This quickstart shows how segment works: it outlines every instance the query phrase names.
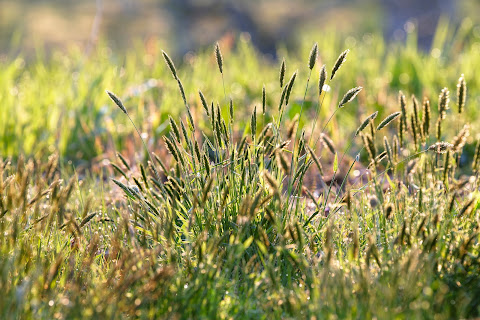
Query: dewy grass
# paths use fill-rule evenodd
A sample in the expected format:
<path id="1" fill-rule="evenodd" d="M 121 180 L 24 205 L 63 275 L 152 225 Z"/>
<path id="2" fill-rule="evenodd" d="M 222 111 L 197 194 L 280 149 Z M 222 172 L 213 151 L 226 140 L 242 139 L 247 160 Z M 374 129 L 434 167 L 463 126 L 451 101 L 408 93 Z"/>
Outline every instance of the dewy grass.
<path id="1" fill-rule="evenodd" d="M 427 119 L 437 117 L 436 111 L 403 103 L 375 110 L 371 82 L 366 78 L 360 102 L 354 99 L 359 90 L 343 58 L 328 82 L 329 92 L 312 92 L 293 86 L 293 80 L 278 86 L 278 68 L 270 66 L 261 82 L 252 76 L 242 83 L 234 51 L 222 58 L 221 74 L 228 74 L 224 89 L 217 80 L 212 88 L 205 77 L 200 93 L 187 76 L 188 67 L 161 63 L 162 89 L 151 97 L 167 103 L 183 105 L 181 115 L 171 113 L 153 125 L 166 144 L 156 145 L 154 136 L 144 148 L 156 148 L 157 156 L 147 149 L 151 161 L 128 153 L 132 140 L 119 145 L 123 153 L 107 176 L 113 180 L 103 185 L 104 177 L 100 174 L 78 178 L 53 157 L 47 162 L 25 158 L 0 160 L 0 172 L 0 318 L 80 319 L 85 318 L 275 318 L 431 318 L 442 319 L 479 317 L 480 288 L 478 188 L 479 146 L 473 155 L 475 128 L 471 99 L 466 98 L 463 112 L 452 117 L 446 109 L 441 141 L 428 131 Z M 139 102 L 122 93 L 123 101 L 108 93 L 119 110 L 114 126 L 125 129 L 121 118 L 127 115 L 139 133 L 148 130 L 134 106 Z M 307 81 L 313 56 L 337 66 L 333 53 L 326 59 L 320 43 L 302 64 L 288 61 L 295 71 L 295 83 Z M 194 63 L 196 68 L 218 65 L 217 49 L 203 60 L 201 54 Z M 426 80 L 424 92 L 438 92 L 438 85 L 455 85 L 457 74 L 434 86 Z M 240 87 L 249 100 L 233 97 L 220 104 L 225 88 L 233 95 Z M 316 113 L 323 124 L 309 136 L 304 133 Z M 365 103 L 366 111 L 353 121 L 347 117 Z M 316 148 L 307 142 L 312 138 L 324 142 L 325 148 Z M 293 119 L 291 129 L 278 123 L 282 112 L 286 121 Z M 325 65 L 319 70 L 323 89 L 327 78 Z M 397 87 L 381 94 L 395 99 Z M 398 119 L 406 125 L 398 131 L 392 124 Z M 329 119 L 324 103 L 336 110 Z M 469 95 L 476 91 L 473 78 L 469 83 Z M 305 118 L 299 116 L 303 96 Z M 466 125 L 457 132 L 451 123 Z M 280 102 L 282 109 L 267 108 Z M 351 52 L 351 64 L 358 48 Z M 356 150 L 352 160 L 349 149 Z M 227 119 L 233 130 L 227 131 Z"/>

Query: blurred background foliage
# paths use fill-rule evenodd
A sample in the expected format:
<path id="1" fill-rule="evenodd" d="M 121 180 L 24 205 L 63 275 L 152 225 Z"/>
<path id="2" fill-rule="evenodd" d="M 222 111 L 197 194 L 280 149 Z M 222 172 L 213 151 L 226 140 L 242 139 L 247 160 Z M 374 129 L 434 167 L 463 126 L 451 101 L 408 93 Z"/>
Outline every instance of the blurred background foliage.
<path id="1" fill-rule="evenodd" d="M 184 109 L 177 87 L 163 61 L 161 50 L 167 51 L 176 63 L 190 103 L 200 124 L 205 120 L 197 93 L 200 88 L 209 100 L 227 107 L 212 51 L 214 41 L 220 42 L 225 61 L 225 82 L 227 95 L 233 99 L 239 119 L 246 119 L 260 99 L 262 86 L 266 86 L 270 109 L 267 115 L 274 116 L 280 95 L 278 84 L 278 67 L 281 59 L 286 58 L 288 75 L 299 70 L 299 82 L 294 89 L 294 100 L 287 111 L 291 118 L 299 111 L 308 69 L 305 63 L 314 41 L 319 43 L 319 60 L 314 71 L 315 79 L 323 62 L 331 69 L 339 53 L 348 48 L 352 50 L 344 69 L 336 78 L 322 110 L 321 117 L 327 118 L 339 97 L 353 86 L 362 85 L 365 89 L 358 100 L 338 116 L 329 129 L 335 133 L 334 138 L 347 134 L 356 127 L 359 115 L 379 110 L 381 116 L 398 109 L 397 90 L 403 90 L 407 96 L 414 94 L 420 99 L 426 94 L 435 103 L 441 88 L 448 86 L 453 96 L 458 77 L 464 72 L 469 87 L 467 109 L 475 133 L 477 113 L 475 106 L 479 104 L 478 79 L 473 72 L 480 69 L 480 18 L 474 14 L 480 7 L 476 0 L 451 1 L 447 0 L 415 1 L 384 0 L 370 1 L 222 1 L 193 0 L 157 1 L 146 0 L 38 1 L 0 1 L 0 151 L 2 155 L 15 156 L 22 153 L 39 157 L 59 150 L 61 156 L 80 164 L 91 165 L 111 157 L 115 150 L 129 149 L 134 154 L 138 144 L 130 126 L 104 93 L 105 88 L 111 90 L 124 99 L 129 111 L 153 149 L 160 145 L 161 137 L 168 129 L 168 114 L 183 115 Z M 307 95 L 306 111 L 313 114 L 318 98 L 313 83 Z M 239 120 L 237 130 L 243 125 Z"/>
<path id="2" fill-rule="evenodd" d="M 257 48 L 264 53 L 275 55 L 278 43 L 298 44 L 298 33 L 319 33 L 325 29 L 336 30 L 343 34 L 359 34 L 381 31 L 389 39 L 400 40 L 405 39 L 405 22 L 412 21 L 418 26 L 421 47 L 427 48 L 431 42 L 439 18 L 444 17 L 457 26 L 466 16 L 474 23 L 479 22 L 480 3 L 476 0 L 338 0 L 334 1 L 306 0 L 293 1 L 287 0 L 92 0 L 85 1 L 66 0 L 0 0 L 0 53 L 7 53 L 13 50 L 33 50 L 39 47 L 63 47 L 76 43 L 88 47 L 100 38 L 108 39 L 108 45 L 115 49 L 130 48 L 138 39 L 158 38 L 170 44 L 178 55 L 212 43 L 228 32 L 248 32 Z"/>

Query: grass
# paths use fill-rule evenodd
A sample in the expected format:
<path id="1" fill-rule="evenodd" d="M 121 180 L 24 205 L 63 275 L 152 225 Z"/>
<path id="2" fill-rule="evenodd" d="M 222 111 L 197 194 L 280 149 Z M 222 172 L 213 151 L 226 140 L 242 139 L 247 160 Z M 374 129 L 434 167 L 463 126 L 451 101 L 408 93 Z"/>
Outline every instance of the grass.
<path id="1" fill-rule="evenodd" d="M 342 65 L 335 63 L 343 48 L 332 54 L 335 44 L 318 45 L 319 58 L 313 59 L 312 43 L 299 48 L 303 59 L 286 57 L 284 82 L 279 81 L 279 65 L 264 64 L 244 39 L 231 53 L 221 45 L 175 67 L 157 51 L 152 68 L 139 68 L 135 57 L 111 75 L 109 58 L 85 61 L 77 84 L 60 94 L 51 87 L 60 80 L 71 84 L 72 56 L 55 57 L 48 66 L 39 61 L 18 70 L 18 61 L 7 65 L 13 69 L 0 75 L 0 89 L 5 91 L 6 83 L 17 83 L 18 89 L 38 85 L 37 90 L 15 99 L 7 95 L 5 113 L 36 120 L 15 123 L 2 116 L 2 125 L 16 129 L 4 141 L 4 152 L 16 160 L 0 163 L 0 290 L 0 317 L 5 318 L 264 318 L 428 318 L 439 319 L 479 317 L 480 262 L 478 236 L 478 176 L 480 152 L 475 138 L 478 85 L 471 70 L 480 62 L 472 38 L 452 38 L 451 45 L 462 43 L 462 56 L 445 49 L 444 61 L 409 48 L 385 49 L 367 58 L 382 41 L 353 47 Z M 79 154 L 114 158 L 114 149 L 120 152 L 110 170 L 75 171 L 67 161 Z M 157 85 L 136 96 L 123 95 L 122 84 L 153 74 Z M 65 114 L 45 117 L 48 98 L 76 100 L 82 107 L 65 102 Z M 35 133 L 57 142 L 60 156 L 44 157 L 38 144 Z M 461 73 L 465 74 L 467 101 L 460 113 L 457 103 L 465 98 L 455 90 Z M 329 90 L 319 93 L 315 80 L 323 69 Z M 412 79 L 401 85 L 385 78 L 396 79 L 403 73 Z M 131 137 L 136 125 L 145 145 Z M 205 109 L 197 92 L 199 87 L 206 97 Z M 12 104 L 26 110 L 13 114 Z M 38 110 L 32 110 L 36 95 Z M 25 159 L 23 153 L 37 156 Z M 398 94 L 399 85 L 406 95 Z"/>
<path id="2" fill-rule="evenodd" d="M 177 116 L 183 113 L 181 96 L 170 94 L 177 89 L 177 83 L 168 80 L 170 71 L 163 62 L 160 43 L 150 43 L 149 46 L 138 46 L 124 56 L 115 55 L 103 44 L 88 57 L 78 48 L 73 48 L 67 53 L 55 52 L 49 58 L 39 49 L 37 57 L 26 61 L 20 56 L 5 56 L 0 59 L 0 99 L 2 103 L 0 126 L 2 137 L 0 148 L 2 154 L 16 157 L 20 154 L 47 156 L 57 150 L 64 159 L 87 165 L 106 154 L 114 155 L 115 150 L 123 150 L 134 131 L 120 111 L 112 108 L 103 92 L 107 88 L 116 93 L 130 106 L 130 113 L 142 132 L 148 135 L 150 147 L 154 147 L 168 130 L 168 114 Z M 467 23 L 455 32 L 441 25 L 432 52 L 419 52 L 415 45 L 415 33 L 411 34 L 406 46 L 386 44 L 378 34 L 367 34 L 363 38 L 343 37 L 332 32 L 303 38 L 294 49 L 279 48 L 278 55 L 288 61 L 286 81 L 297 68 L 302 78 L 310 70 L 303 68 L 313 43 L 318 41 L 319 60 L 315 71 L 325 63 L 332 65 L 340 52 L 348 48 L 356 52 L 348 60 L 349 72 L 339 73 L 335 91 L 325 97 L 324 105 L 328 107 L 350 88 L 359 85 L 365 88 L 360 105 L 354 105 L 342 118 L 346 125 L 338 128 L 343 135 L 356 126 L 354 115 L 379 109 L 380 117 L 393 110 L 399 89 L 410 94 L 434 96 L 440 87 L 456 82 L 460 69 L 473 91 L 479 86 L 473 70 L 480 68 L 478 33 L 473 32 L 476 27 Z M 258 55 L 246 37 L 240 37 L 233 47 L 226 42 L 222 45 L 229 73 L 225 75 L 226 91 L 235 103 L 245 106 L 241 111 L 237 110 L 237 118 L 245 120 L 255 104 L 260 105 L 261 90 L 264 83 L 268 94 L 268 105 L 277 105 L 279 98 L 277 75 L 279 64 Z M 209 49 L 189 55 L 182 61 L 175 61 L 189 102 L 194 112 L 202 113 L 198 93 L 199 87 L 208 99 L 218 98 L 223 112 L 228 112 L 228 102 L 221 99 L 224 95 L 223 86 L 218 86 L 218 78 L 212 71 L 216 66 L 216 59 Z M 296 85 L 293 93 L 294 101 L 286 111 L 288 118 L 292 118 L 300 109 L 305 87 Z M 305 99 L 303 123 L 315 110 L 316 96 L 311 85 Z M 478 95 L 471 93 L 468 106 L 477 103 Z M 476 118 L 476 109 L 471 107 L 467 109 L 470 119 Z M 329 108 L 323 108 L 319 116 L 329 116 Z"/>

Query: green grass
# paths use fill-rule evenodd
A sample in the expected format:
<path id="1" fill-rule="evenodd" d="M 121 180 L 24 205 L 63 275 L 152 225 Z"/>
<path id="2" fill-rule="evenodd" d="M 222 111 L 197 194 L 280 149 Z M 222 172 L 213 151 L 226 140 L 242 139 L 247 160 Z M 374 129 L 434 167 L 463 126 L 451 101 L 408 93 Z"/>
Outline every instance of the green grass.
<path id="1" fill-rule="evenodd" d="M 115 92 L 129 104 L 131 114 L 142 132 L 148 133 L 150 146 L 155 146 L 168 129 L 168 114 L 178 115 L 184 114 L 181 97 L 171 93 L 176 90 L 176 83 L 169 80 L 169 70 L 162 62 L 161 45 L 157 43 L 146 48 L 139 46 L 123 55 L 114 54 L 103 45 L 88 57 L 79 49 L 73 48 L 67 53 L 54 52 L 48 59 L 40 50 L 37 57 L 25 62 L 21 56 L 8 56 L 0 60 L 0 100 L 2 104 L 0 122 L 1 141 L 0 150 L 3 155 L 17 156 L 21 154 L 46 156 L 56 150 L 68 160 L 73 160 L 78 164 L 85 163 L 106 153 L 124 149 L 126 140 L 133 131 L 119 111 L 112 108 L 103 92 L 107 89 Z M 411 34 L 406 46 L 394 44 L 388 46 L 378 34 L 368 34 L 360 38 L 344 37 L 328 32 L 303 38 L 296 49 L 279 48 L 278 56 L 288 61 L 288 77 L 298 68 L 300 77 L 307 77 L 304 65 L 313 42 L 319 42 L 319 62 L 316 71 L 324 63 L 333 64 L 339 52 L 349 48 L 355 52 L 348 60 L 348 72 L 340 73 L 334 91 L 325 98 L 325 107 L 336 101 L 341 93 L 359 84 L 365 88 L 360 106 L 354 105 L 342 117 L 343 126 L 339 127 L 340 133 L 345 134 L 356 126 L 355 114 L 378 110 L 381 117 L 394 109 L 398 89 L 410 94 L 433 96 L 443 85 L 455 83 L 462 71 L 472 90 L 478 88 L 478 79 L 473 72 L 480 67 L 480 40 L 473 27 L 467 23 L 455 33 L 442 24 L 435 40 L 433 54 L 418 51 L 415 45 L 415 35 Z M 262 85 L 266 86 L 270 106 L 276 105 L 280 94 L 277 80 L 278 64 L 258 55 L 247 39 L 239 37 L 232 52 L 224 46 L 225 66 L 229 71 L 225 76 L 226 91 L 236 104 L 244 106 L 238 113 L 237 119 L 246 119 L 261 96 Z M 176 60 L 188 100 L 194 112 L 200 114 L 201 108 L 197 90 L 202 90 L 208 101 L 219 101 L 225 113 L 228 102 L 223 99 L 223 87 L 218 85 L 218 76 L 211 71 L 216 62 L 209 48 L 180 61 Z M 295 86 L 293 94 L 293 102 L 286 111 L 289 118 L 299 111 L 304 91 L 303 86 Z M 312 86 L 307 96 L 304 110 L 308 116 L 315 112 L 316 96 Z M 478 96 L 473 91 L 467 103 L 473 107 L 478 102 Z M 476 118 L 476 108 L 470 107 L 467 111 L 471 119 Z M 321 116 L 328 116 L 328 108 L 323 108 Z"/>
<path id="2" fill-rule="evenodd" d="M 308 39 L 294 57 L 281 50 L 286 62 L 285 86 L 279 86 L 279 66 L 258 56 L 246 40 L 240 40 L 233 52 L 219 45 L 223 54 L 222 75 L 217 65 L 218 59 L 210 49 L 178 66 L 174 75 L 164 62 L 160 49 L 148 58 L 140 49 L 126 58 L 122 68 L 103 48 L 87 60 L 77 52 L 32 62 L 21 68 L 20 60 L 6 64 L 0 76 L 0 100 L 5 102 L 1 121 L 4 153 L 15 158 L 13 164 L 5 160 L 0 166 L 0 304 L 0 318 L 243 318 L 324 318 L 439 319 L 479 317 L 480 313 L 480 255 L 478 239 L 478 176 L 480 151 L 476 147 L 478 84 L 473 71 L 480 62 L 474 37 L 457 33 L 442 40 L 439 59 L 417 51 L 412 45 L 387 47 L 376 36 L 357 43 L 330 82 L 337 55 L 346 48 L 339 38 L 322 37 L 313 67 Z M 76 164 L 104 157 L 114 160 L 114 150 L 121 152 L 111 169 L 74 170 L 67 159 Z M 464 112 L 458 113 L 456 87 L 462 72 L 469 88 Z M 437 105 L 442 87 L 450 88 L 450 100 L 445 119 L 439 120 Z M 127 87 L 155 77 L 158 85 L 137 95 L 128 93 Z M 319 95 L 317 82 L 320 69 L 325 62 L 330 90 Z M 404 112 L 382 128 L 376 129 L 383 119 L 395 112 Z M 127 114 L 145 138 L 145 148 L 135 135 Z M 431 100 L 430 118 L 423 110 L 423 95 Z M 363 88 L 356 97 L 345 93 L 360 84 Z M 198 88 L 205 94 L 207 112 L 199 101 Z M 406 94 L 406 106 L 399 104 L 398 88 Z M 410 94 L 417 94 L 418 106 L 416 114 Z M 19 96 L 11 96 L 12 85 L 18 87 Z M 109 100 L 105 88 L 119 95 Z M 265 83 L 265 115 L 261 94 Z M 185 101 L 179 91 L 180 85 L 185 91 Z M 57 150 L 60 156 L 45 157 Z M 471 126 L 460 133 L 466 122 Z M 376 115 L 363 123 L 376 110 Z"/>

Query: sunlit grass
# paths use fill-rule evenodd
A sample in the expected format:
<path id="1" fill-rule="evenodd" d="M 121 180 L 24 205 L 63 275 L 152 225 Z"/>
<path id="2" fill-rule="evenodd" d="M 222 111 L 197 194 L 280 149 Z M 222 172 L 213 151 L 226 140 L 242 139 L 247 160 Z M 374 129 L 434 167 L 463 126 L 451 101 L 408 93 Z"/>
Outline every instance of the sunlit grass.
<path id="1" fill-rule="evenodd" d="M 107 104 L 107 98 L 102 94 L 105 88 L 109 88 L 130 104 L 130 114 L 148 136 L 151 145 L 155 145 L 168 128 L 168 114 L 183 114 L 181 97 L 171 94 L 177 83 L 168 80 L 169 71 L 163 63 L 159 43 L 145 48 L 140 46 L 123 56 L 117 54 L 102 46 L 88 57 L 80 50 L 74 48 L 66 54 L 57 52 L 50 58 L 43 58 L 42 54 L 25 62 L 22 57 L 8 57 L 0 61 L 0 98 L 2 103 L 0 125 L 2 136 L 0 147 L 1 153 L 16 156 L 22 153 L 34 155 L 40 152 L 46 155 L 57 149 L 66 159 L 88 161 L 125 145 L 125 138 L 133 131 L 119 112 Z M 302 46 L 294 50 L 279 49 L 278 56 L 289 61 L 287 75 L 298 69 L 300 77 L 306 77 L 307 70 L 302 68 L 313 41 L 319 41 L 319 62 L 316 66 L 316 73 L 324 63 L 332 64 L 339 52 L 349 48 L 356 51 L 348 60 L 349 72 L 338 75 L 338 80 L 333 92 L 326 96 L 320 117 L 328 117 L 331 107 L 343 92 L 356 85 L 366 88 L 361 97 L 360 106 L 354 105 L 342 117 L 342 122 L 348 125 L 338 127 L 340 134 L 347 134 L 355 125 L 355 114 L 378 110 L 381 117 L 394 109 L 398 89 L 419 96 L 432 95 L 446 83 L 455 83 L 461 69 L 472 90 L 478 87 L 478 80 L 473 72 L 480 67 L 480 40 L 470 31 L 474 28 L 468 25 L 455 33 L 449 31 L 445 37 L 437 36 L 432 52 L 419 52 L 413 43 L 415 36 L 404 46 L 394 44 L 388 45 L 377 35 L 366 35 L 361 38 L 342 38 L 328 33 L 302 41 Z M 258 55 L 247 39 L 240 37 L 231 49 L 226 43 L 223 49 L 229 73 L 225 75 L 226 90 L 234 101 L 243 105 L 238 118 L 244 119 L 260 101 L 262 85 L 267 88 L 269 105 L 275 105 L 279 98 L 278 85 L 274 80 L 278 71 L 276 63 Z M 200 88 L 208 99 L 216 97 L 225 113 L 229 102 L 222 98 L 223 86 L 218 86 L 216 75 L 212 72 L 216 62 L 209 49 L 196 54 L 189 54 L 181 61 L 176 60 L 188 100 L 194 113 L 202 113 L 197 92 Z M 290 119 L 300 110 L 304 89 L 297 85 L 292 95 L 293 102 L 285 112 Z M 305 118 L 313 114 L 318 100 L 311 85 L 304 104 Z M 478 95 L 472 91 L 467 104 L 471 106 L 478 102 Z M 467 108 L 470 119 L 476 118 L 476 108 Z"/>
<path id="2" fill-rule="evenodd" d="M 445 48 L 461 43 L 462 55 L 446 48 L 438 59 L 409 47 L 388 48 L 375 37 L 354 46 L 341 66 L 337 57 L 346 48 L 328 36 L 318 43 L 318 58 L 311 42 L 298 49 L 297 58 L 281 50 L 287 65 L 283 84 L 279 81 L 280 64 L 259 57 L 244 38 L 231 51 L 220 43 L 221 55 L 211 49 L 168 67 L 160 50 L 147 55 L 140 49 L 126 58 L 123 66 L 104 48 L 88 60 L 76 52 L 22 66 L 21 60 L 5 63 L 5 72 L 0 73 L 0 98 L 11 117 L 1 117 L 4 153 L 15 159 L 0 163 L 0 310 L 0 318 L 259 318 L 427 318 L 442 319 L 479 317 L 480 292 L 478 228 L 478 176 L 480 153 L 476 139 L 478 86 L 471 68 L 480 63 L 472 37 L 443 42 Z M 112 170 L 78 170 L 81 162 L 104 156 L 113 160 Z M 459 113 L 456 85 L 464 72 L 467 91 L 466 105 Z M 450 97 L 445 119 L 438 116 L 439 93 L 446 86 Z M 327 76 L 320 95 L 318 80 L 324 63 Z M 204 107 L 198 89 L 206 96 Z M 138 129 L 138 138 L 127 114 Z"/>

